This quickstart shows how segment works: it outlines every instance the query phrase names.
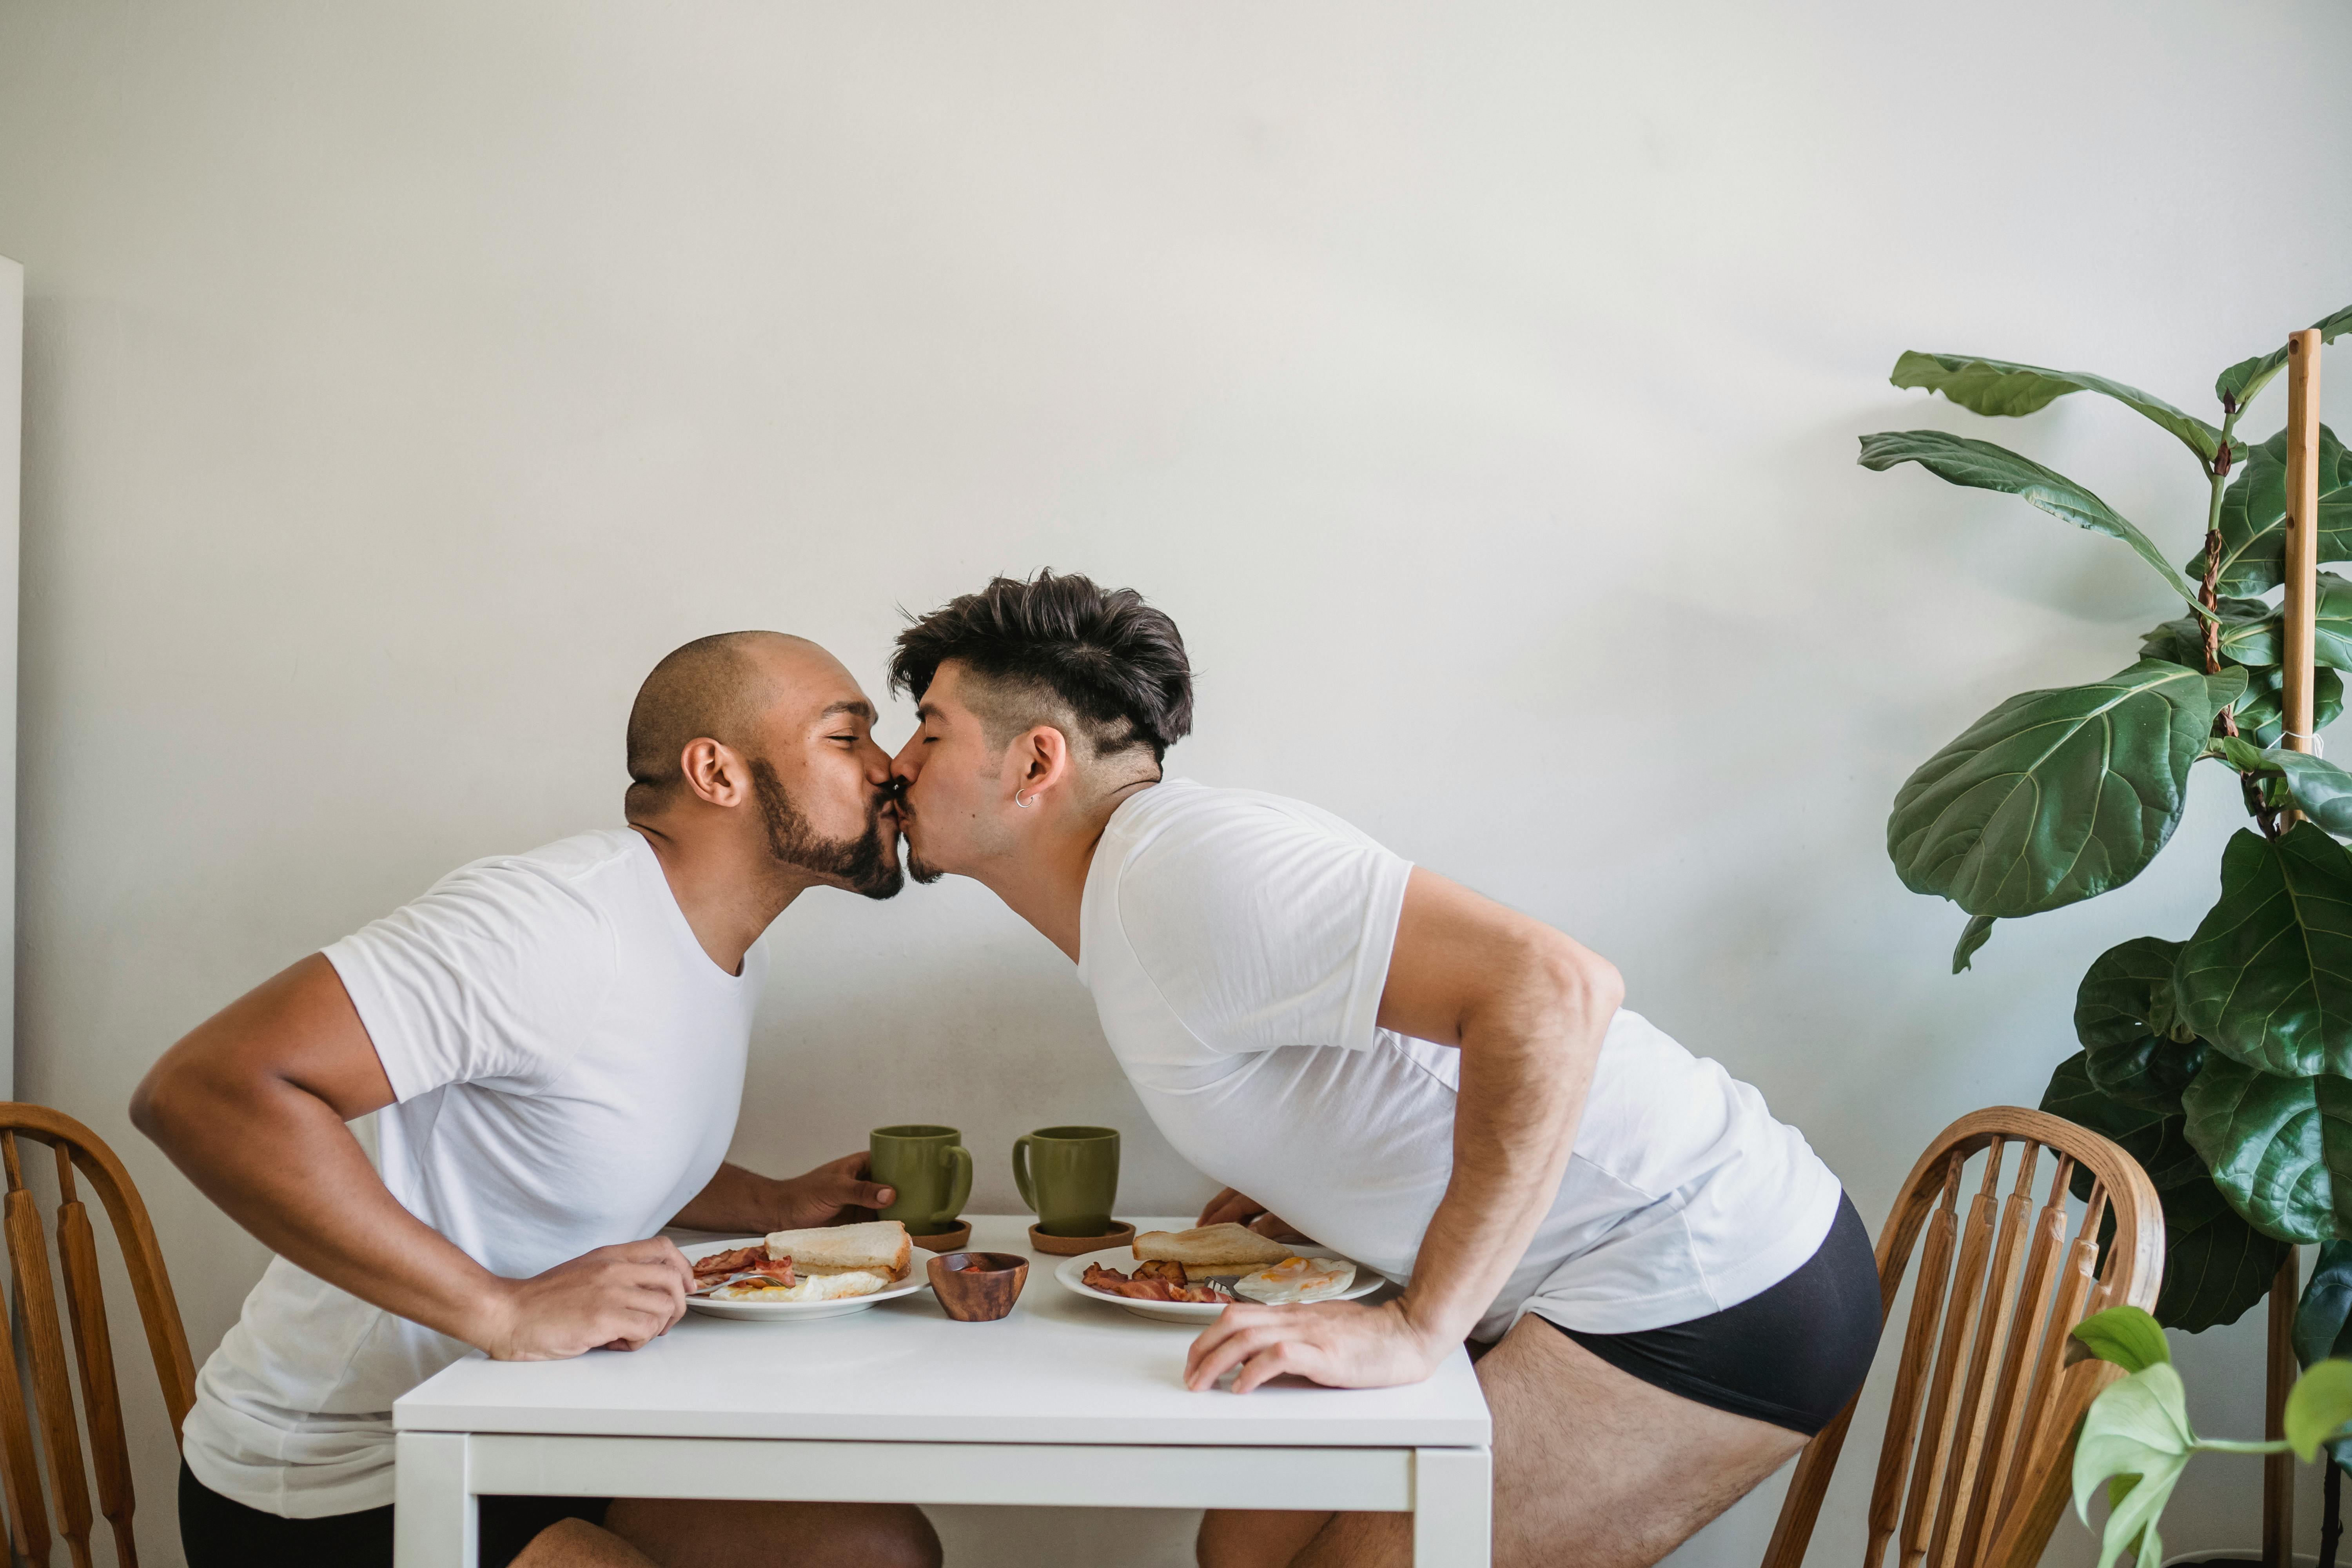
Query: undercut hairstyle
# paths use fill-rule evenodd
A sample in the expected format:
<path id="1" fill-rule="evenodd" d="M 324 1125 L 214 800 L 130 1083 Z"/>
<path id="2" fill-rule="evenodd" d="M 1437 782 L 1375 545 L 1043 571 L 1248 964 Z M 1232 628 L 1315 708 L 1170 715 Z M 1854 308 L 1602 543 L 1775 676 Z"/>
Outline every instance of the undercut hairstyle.
<path id="1" fill-rule="evenodd" d="M 686 644 L 662 658 L 643 683 L 631 710 L 626 732 L 627 769 L 632 782 L 626 793 L 625 812 L 632 818 L 657 812 L 684 783 L 680 757 L 688 742 L 707 737 L 743 752 L 769 696 L 768 678 L 751 650 L 766 640 L 784 641 L 783 634 L 754 630 L 707 636 Z"/>
<path id="2" fill-rule="evenodd" d="M 899 635 L 889 671 L 891 689 L 921 700 L 942 664 L 953 660 L 981 679 L 971 702 L 992 745 L 1001 749 L 1022 731 L 1038 722 L 1055 722 L 1097 758 L 1149 746 L 1155 764 L 1191 731 L 1192 704 L 1192 674 L 1183 642 L 1174 621 L 1131 589 L 1105 590 L 1085 576 L 1042 570 L 1027 582 L 1003 576 L 917 620 Z"/>

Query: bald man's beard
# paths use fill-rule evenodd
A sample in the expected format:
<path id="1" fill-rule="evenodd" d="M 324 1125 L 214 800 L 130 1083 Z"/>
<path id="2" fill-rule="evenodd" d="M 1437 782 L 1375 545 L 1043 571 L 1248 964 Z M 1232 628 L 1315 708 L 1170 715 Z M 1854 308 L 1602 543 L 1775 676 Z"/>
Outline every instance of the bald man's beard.
<path id="1" fill-rule="evenodd" d="M 777 861 L 835 880 L 851 890 L 877 900 L 893 897 L 903 887 L 903 872 L 890 857 L 891 841 L 885 835 L 880 814 L 892 798 L 887 791 L 877 793 L 869 803 L 866 831 L 855 839 L 826 839 L 818 836 L 782 787 L 772 766 L 762 758 L 751 763 L 751 779 L 761 811 L 772 854 Z"/>

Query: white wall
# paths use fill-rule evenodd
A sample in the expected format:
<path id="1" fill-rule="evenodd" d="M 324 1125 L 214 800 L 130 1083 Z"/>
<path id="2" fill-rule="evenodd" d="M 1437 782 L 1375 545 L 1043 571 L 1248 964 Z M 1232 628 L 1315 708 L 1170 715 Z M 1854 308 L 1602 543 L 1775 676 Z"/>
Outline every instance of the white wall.
<path id="1" fill-rule="evenodd" d="M 1418 858 L 1561 924 L 1620 962 L 1637 1008 L 1760 1087 L 1841 1171 L 1874 1224 L 1920 1144 L 1964 1109 L 2038 1097 L 2089 958 L 2126 935 L 2187 933 L 2210 898 L 2234 792 L 2208 777 L 2173 850 L 2128 891 L 1998 933 L 1970 977 L 1944 973 L 1960 916 L 1901 889 L 1882 850 L 1886 804 L 1913 764 L 2012 689 L 2108 674 L 2171 606 L 2119 547 L 2001 500 L 1853 466 L 1857 433 L 1927 424 L 2003 438 L 2076 475 L 2186 556 L 2203 494 L 2165 437 L 2085 397 L 1998 431 L 1884 380 L 1903 348 L 1961 349 L 2107 372 L 2203 411 L 2215 371 L 2350 299 L 2351 17 L 2337 5 L 139 5 L 0 4 L 0 248 L 27 265 L 19 1084 L 116 1138 L 154 1206 L 199 1355 L 227 1324 L 263 1259 L 127 1126 L 125 1097 L 152 1057 L 214 1006 L 471 858 L 617 820 L 625 707 L 646 667 L 691 635 L 750 624 L 813 635 L 877 689 L 898 612 L 1046 563 L 1139 586 L 1178 616 L 1198 661 L 1200 733 L 1173 754 L 1181 773 L 1315 798 Z M 977 888 L 950 883 L 882 905 L 819 894 L 782 921 L 738 1155 L 775 1169 L 845 1152 L 884 1120 L 950 1119 L 982 1157 L 976 1207 L 1009 1209 L 1008 1140 L 1045 1121 L 1109 1121 L 1128 1132 L 1127 1209 L 1183 1208 L 1207 1188 L 1158 1142 L 1116 1073 L 1065 963 Z M 2210 1430 L 2256 1429 L 2253 1320 L 2184 1353 Z M 2173 1513 L 2178 1547 L 2252 1542 L 2254 1466 L 2209 1461 Z M 1071 1561 L 1066 1521 L 952 1516 L 959 1562 Z M 141 1455 L 144 1547 L 170 1563 L 169 1455 L 151 1410 Z M 1685 1552 L 1710 1568 L 1756 1560 L 1773 1502 L 1760 1496 Z M 1847 1465 L 1822 1550 L 1856 1550 L 1864 1465 Z M 2352 353 L 2336 353 L 2327 405 L 2352 417 Z M 1180 1521 L 1141 1537 L 1181 1562 Z"/>
<path id="2" fill-rule="evenodd" d="M 21 438 L 23 423 L 24 275 L 22 264 L 0 257 L 0 823 L 8 830 L 0 834 L 0 888 L 13 889 L 15 881 L 16 726 Z M 14 963 L 0 969 L 0 1095 L 14 1099 Z M 14 951 L 16 909 L 13 895 L 0 904 L 0 951 Z"/>

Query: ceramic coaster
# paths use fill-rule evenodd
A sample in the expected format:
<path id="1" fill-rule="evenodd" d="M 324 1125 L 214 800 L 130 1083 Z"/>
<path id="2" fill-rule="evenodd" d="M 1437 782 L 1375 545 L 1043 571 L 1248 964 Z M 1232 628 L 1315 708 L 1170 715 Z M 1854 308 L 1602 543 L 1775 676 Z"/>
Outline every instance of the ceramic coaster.
<path id="1" fill-rule="evenodd" d="M 937 1254 L 941 1254 L 964 1249 L 971 1238 L 971 1224 L 967 1221 L 959 1223 L 951 1228 L 930 1235 L 910 1234 L 910 1240 L 913 1245 Z"/>
<path id="2" fill-rule="evenodd" d="M 1112 1230 L 1103 1235 L 1091 1237 L 1071 1237 L 1048 1235 L 1034 1224 L 1028 1229 L 1031 1245 L 1035 1251 L 1060 1257 L 1075 1257 L 1109 1248 L 1131 1244 L 1137 1233 L 1133 1225 L 1115 1221 Z"/>

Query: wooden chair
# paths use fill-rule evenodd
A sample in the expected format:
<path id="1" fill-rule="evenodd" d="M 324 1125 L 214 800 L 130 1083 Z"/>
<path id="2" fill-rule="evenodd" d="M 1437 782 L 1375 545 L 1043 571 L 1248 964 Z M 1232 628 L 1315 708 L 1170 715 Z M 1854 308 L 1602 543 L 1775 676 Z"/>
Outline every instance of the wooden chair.
<path id="1" fill-rule="evenodd" d="M 2106 1138 L 2040 1111 L 2001 1106 L 1964 1116 L 1937 1137 L 1912 1171 L 1877 1244 L 1883 1316 L 1890 1312 L 1923 1228 L 1926 1236 L 1871 1500 L 1864 1568 L 1885 1568 L 1888 1542 L 1899 1542 L 1898 1568 L 2032 1568 L 2068 1500 L 2074 1436 L 2091 1399 L 2121 1372 L 2104 1361 L 2066 1359 L 2069 1330 L 2089 1313 L 2123 1303 L 2152 1308 L 2164 1268 L 2164 1223 L 2156 1188 L 2133 1159 Z M 1802 1451 L 1765 1559 L 1765 1568 L 1800 1568 L 1855 1405 L 1852 1404 Z M 2088 1205 L 2070 1240 L 2065 1198 L 2078 1171 L 2090 1175 Z M 1958 1207 L 1965 1164 L 1980 1152 L 1985 1159 L 1964 1219 Z M 1996 1191 L 2005 1161 L 2013 1150 L 2015 1172 L 2005 1200 Z M 2114 1220 L 2103 1265 L 2099 1256 L 2103 1219 Z M 2035 1205 L 2036 1178 L 2047 1172 L 2047 1195 Z"/>
<path id="2" fill-rule="evenodd" d="M 143 1203 L 118 1158 L 93 1132 L 73 1119 L 42 1106 L 0 1102 L 0 1159 L 5 1169 L 5 1227 L 11 1269 L 13 1314 L 0 1315 L 0 1491 L 5 1495 L 9 1540 L 16 1552 L 37 1564 L 51 1561 L 51 1526 L 40 1483 L 45 1469 L 73 1568 L 90 1565 L 91 1501 L 53 1283 L 48 1243 L 36 1198 L 26 1184 L 21 1141 L 30 1139 L 53 1150 L 59 1197 L 55 1237 L 100 1511 L 111 1527 L 119 1563 L 132 1568 L 137 1560 L 132 1531 L 133 1489 L 93 1227 L 75 1182 L 78 1170 L 104 1205 L 123 1258 L 176 1440 L 194 1395 L 194 1370 L 173 1293 Z M 29 1413 L 18 1373 L 17 1332 L 32 1373 L 34 1405 Z"/>

